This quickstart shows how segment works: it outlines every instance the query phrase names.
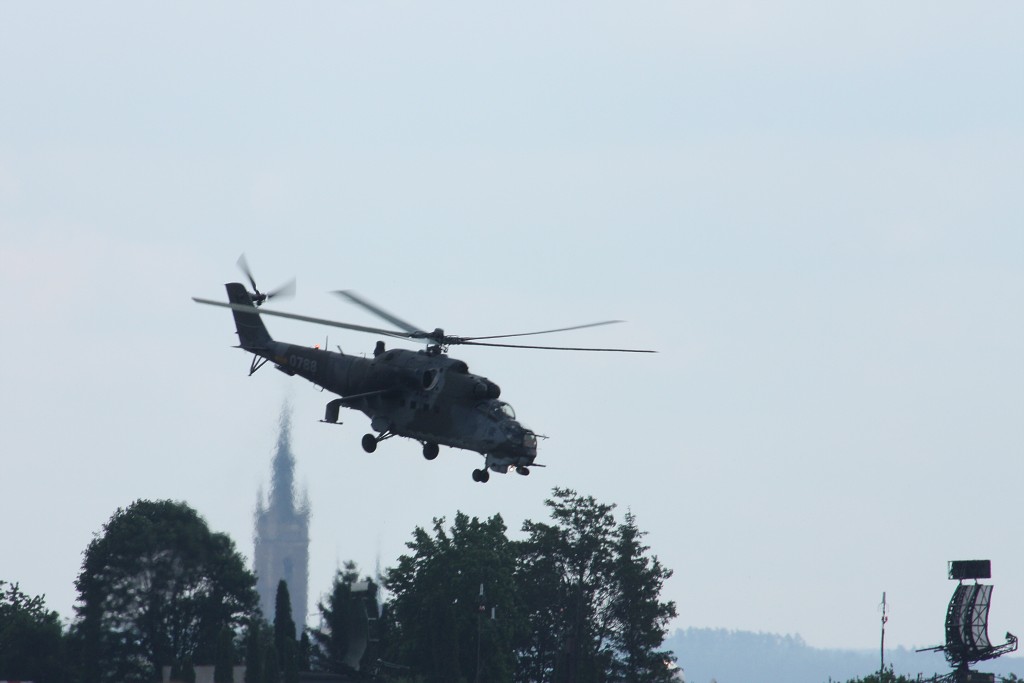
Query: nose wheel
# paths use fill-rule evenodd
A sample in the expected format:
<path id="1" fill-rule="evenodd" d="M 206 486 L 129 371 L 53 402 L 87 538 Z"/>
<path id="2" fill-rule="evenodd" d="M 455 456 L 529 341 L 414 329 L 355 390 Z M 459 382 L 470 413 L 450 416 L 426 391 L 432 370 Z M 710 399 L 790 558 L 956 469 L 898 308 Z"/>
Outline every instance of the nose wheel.
<path id="1" fill-rule="evenodd" d="M 423 457 L 428 460 L 434 460 L 438 456 L 439 452 L 439 448 L 438 444 L 429 442 L 423 444 Z"/>
<path id="2" fill-rule="evenodd" d="M 363 436 L 361 441 L 362 447 L 367 453 L 374 453 L 379 442 L 392 437 L 394 434 L 390 430 L 386 430 L 377 435 L 368 433 Z"/>
<path id="3" fill-rule="evenodd" d="M 489 481 L 490 475 L 488 469 L 475 469 L 472 473 L 472 477 L 474 481 L 481 483 L 485 483 Z"/>

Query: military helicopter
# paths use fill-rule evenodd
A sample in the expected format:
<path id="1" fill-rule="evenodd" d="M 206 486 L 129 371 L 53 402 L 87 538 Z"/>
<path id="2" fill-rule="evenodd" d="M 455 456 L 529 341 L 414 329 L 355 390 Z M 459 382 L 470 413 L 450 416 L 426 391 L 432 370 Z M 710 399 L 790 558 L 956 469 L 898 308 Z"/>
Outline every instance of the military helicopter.
<path id="1" fill-rule="evenodd" d="M 446 355 L 450 346 L 459 345 L 558 350 L 645 353 L 653 350 L 525 345 L 488 341 L 587 328 L 623 322 L 612 320 L 527 333 L 471 337 L 447 335 L 441 328 L 428 332 L 394 316 L 350 290 L 335 293 L 400 329 L 390 330 L 353 324 L 263 308 L 260 291 L 249 292 L 242 283 L 227 283 L 228 302 L 192 297 L 197 303 L 231 308 L 241 349 L 253 354 L 249 376 L 269 362 L 289 376 L 297 375 L 338 396 L 326 404 L 324 422 L 337 424 L 341 406 L 360 411 L 369 416 L 373 432 L 362 436 L 362 448 L 372 454 L 380 442 L 397 435 L 421 442 L 423 455 L 428 461 L 437 458 L 440 445 L 474 451 L 486 458 L 482 468 L 472 470 L 473 481 L 484 483 L 490 479 L 489 471 L 527 475 L 536 464 L 538 435 L 518 421 L 512 406 L 500 400 L 501 388 L 485 377 L 470 373 L 466 363 Z M 424 343 L 424 350 L 388 349 L 383 340 L 377 342 L 371 359 L 322 349 L 274 341 L 260 316 L 269 315 Z M 255 281 L 239 260 L 255 289 Z"/>

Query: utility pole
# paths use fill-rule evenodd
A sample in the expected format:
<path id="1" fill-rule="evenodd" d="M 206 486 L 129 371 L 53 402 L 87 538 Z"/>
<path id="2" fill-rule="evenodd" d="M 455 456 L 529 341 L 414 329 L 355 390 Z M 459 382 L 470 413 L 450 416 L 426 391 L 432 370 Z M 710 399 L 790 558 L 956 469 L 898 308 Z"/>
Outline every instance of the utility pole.
<path id="1" fill-rule="evenodd" d="M 886 594 L 884 591 L 881 606 L 882 615 L 881 620 L 881 666 L 879 676 L 879 683 L 882 683 L 885 668 L 884 663 L 885 626 L 888 619 L 887 612 L 887 605 Z"/>
<path id="2" fill-rule="evenodd" d="M 476 666 L 475 683 L 480 683 L 481 679 L 481 672 L 480 668 L 481 658 L 481 640 L 482 618 L 485 608 L 484 584 L 481 582 L 480 587 L 478 607 L 478 626 L 477 639 Z"/>

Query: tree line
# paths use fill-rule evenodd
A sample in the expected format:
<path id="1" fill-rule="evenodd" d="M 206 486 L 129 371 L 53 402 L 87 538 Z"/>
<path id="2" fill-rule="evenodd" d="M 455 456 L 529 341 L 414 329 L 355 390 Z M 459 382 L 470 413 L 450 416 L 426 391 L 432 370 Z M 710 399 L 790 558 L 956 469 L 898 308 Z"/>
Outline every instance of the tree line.
<path id="1" fill-rule="evenodd" d="M 76 585 L 75 617 L 66 629 L 40 597 L 26 596 L 16 585 L 0 581 L 0 679 L 26 679 L 41 683 L 95 683 L 160 680 L 165 666 L 176 681 L 195 681 L 195 665 L 213 665 L 216 683 L 297 683 L 301 671 L 332 672 L 356 680 L 385 680 L 407 683 L 508 683 L 671 682 L 673 654 L 661 648 L 669 621 L 677 614 L 673 603 L 661 599 L 662 584 L 673 574 L 650 551 L 632 513 L 616 519 L 615 506 L 557 487 L 546 502 L 550 520 L 523 522 L 520 539 L 512 539 L 500 514 L 483 520 L 458 512 L 451 521 L 436 517 L 428 528 L 415 528 L 405 554 L 379 578 L 361 577 L 354 563 L 345 564 L 318 605 L 319 627 L 307 629 L 291 620 L 287 583 L 279 584 L 274 616 L 260 614 L 254 579 L 228 535 L 212 532 L 198 513 L 183 502 L 141 500 L 116 511 L 87 547 Z M 246 664 L 245 681 L 233 681 L 233 665 Z M 381 604 L 377 593 L 382 587 L 389 597 Z"/>

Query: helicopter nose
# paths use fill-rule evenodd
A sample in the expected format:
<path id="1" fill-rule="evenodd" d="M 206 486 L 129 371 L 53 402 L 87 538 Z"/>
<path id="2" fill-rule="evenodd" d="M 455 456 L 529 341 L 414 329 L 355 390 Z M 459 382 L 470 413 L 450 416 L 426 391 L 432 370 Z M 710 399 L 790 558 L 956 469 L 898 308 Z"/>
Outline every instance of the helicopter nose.
<path id="1" fill-rule="evenodd" d="M 514 436 L 514 444 L 517 450 L 524 453 L 529 456 L 535 457 L 537 450 L 537 442 L 536 437 L 533 432 L 527 429 L 524 429 Z"/>
<path id="2" fill-rule="evenodd" d="M 527 430 L 523 438 L 523 445 L 529 449 L 534 453 L 536 453 L 537 443 L 536 435 L 531 431 Z"/>

